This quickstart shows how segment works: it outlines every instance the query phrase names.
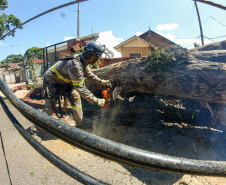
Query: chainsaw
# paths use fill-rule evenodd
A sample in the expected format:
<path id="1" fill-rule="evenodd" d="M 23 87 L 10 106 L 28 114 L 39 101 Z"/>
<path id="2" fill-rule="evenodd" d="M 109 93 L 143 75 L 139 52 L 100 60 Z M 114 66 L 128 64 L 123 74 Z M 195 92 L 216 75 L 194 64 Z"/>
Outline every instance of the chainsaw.
<path id="1" fill-rule="evenodd" d="M 117 99 L 120 94 L 122 90 L 122 88 L 113 80 L 109 80 L 110 82 L 109 87 L 106 89 L 102 91 L 102 95 L 103 97 L 106 101 L 106 105 L 103 107 L 101 108 L 104 109 L 105 109 L 111 105 L 111 103 L 112 103 Z"/>

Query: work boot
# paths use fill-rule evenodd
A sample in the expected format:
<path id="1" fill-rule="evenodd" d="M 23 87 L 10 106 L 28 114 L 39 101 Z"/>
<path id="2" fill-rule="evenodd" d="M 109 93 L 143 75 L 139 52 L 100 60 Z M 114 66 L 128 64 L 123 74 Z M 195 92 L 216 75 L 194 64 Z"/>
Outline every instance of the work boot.
<path id="1" fill-rule="evenodd" d="M 83 126 L 82 122 L 76 122 L 75 127 L 80 128 L 84 128 L 84 124 Z"/>

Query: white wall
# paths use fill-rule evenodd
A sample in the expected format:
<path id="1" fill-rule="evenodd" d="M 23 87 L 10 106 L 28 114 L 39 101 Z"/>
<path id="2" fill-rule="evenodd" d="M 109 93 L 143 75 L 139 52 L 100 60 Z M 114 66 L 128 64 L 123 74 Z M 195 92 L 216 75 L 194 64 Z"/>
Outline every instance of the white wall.
<path id="1" fill-rule="evenodd" d="M 121 53 L 117 51 L 114 49 L 112 48 L 115 47 L 117 45 L 121 44 L 120 43 L 118 40 L 118 39 L 115 38 L 112 32 L 113 31 L 109 31 L 105 32 L 101 32 L 97 34 L 99 35 L 97 41 L 101 43 L 102 45 L 106 45 L 108 49 L 112 51 L 114 54 L 114 58 L 119 58 L 121 57 Z M 102 57 L 105 58 L 104 54 Z"/>

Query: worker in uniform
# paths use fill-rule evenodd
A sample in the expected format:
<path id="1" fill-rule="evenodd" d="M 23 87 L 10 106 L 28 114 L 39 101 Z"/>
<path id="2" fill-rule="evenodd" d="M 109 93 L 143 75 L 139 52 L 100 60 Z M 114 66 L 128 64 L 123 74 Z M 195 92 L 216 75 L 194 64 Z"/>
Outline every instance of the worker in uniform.
<path id="1" fill-rule="evenodd" d="M 100 99 L 96 97 L 86 88 L 85 83 L 85 77 L 95 83 L 100 84 L 104 86 L 109 86 L 109 80 L 105 80 L 101 79 L 91 72 L 88 64 L 92 64 L 96 63 L 101 56 L 105 51 L 109 51 L 105 46 L 96 41 L 92 41 L 85 45 L 82 53 L 78 54 L 72 54 L 61 60 L 56 63 L 45 72 L 44 77 L 43 88 L 46 89 L 45 94 L 45 105 L 44 112 L 50 116 L 54 114 L 56 106 L 60 91 L 64 90 L 64 96 L 70 101 L 72 108 L 74 121 L 76 127 L 80 127 L 82 125 L 83 115 L 81 97 L 88 101 L 89 103 L 99 105 L 97 106 L 104 107 L 106 103 L 104 98 Z M 31 133 L 33 134 L 37 133 L 38 129 L 36 125 L 31 128 Z"/>

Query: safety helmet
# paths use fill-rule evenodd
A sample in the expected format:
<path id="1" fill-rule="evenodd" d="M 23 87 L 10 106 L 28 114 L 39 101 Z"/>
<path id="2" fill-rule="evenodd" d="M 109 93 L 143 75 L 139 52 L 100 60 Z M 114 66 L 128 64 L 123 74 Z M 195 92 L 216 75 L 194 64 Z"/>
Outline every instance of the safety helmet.
<path id="1" fill-rule="evenodd" d="M 104 52 L 104 48 L 99 42 L 95 41 L 92 41 L 90 42 L 86 45 L 85 46 L 83 52 L 84 57 L 85 59 L 89 59 L 94 55 L 95 55 L 99 58 L 103 53 Z"/>

